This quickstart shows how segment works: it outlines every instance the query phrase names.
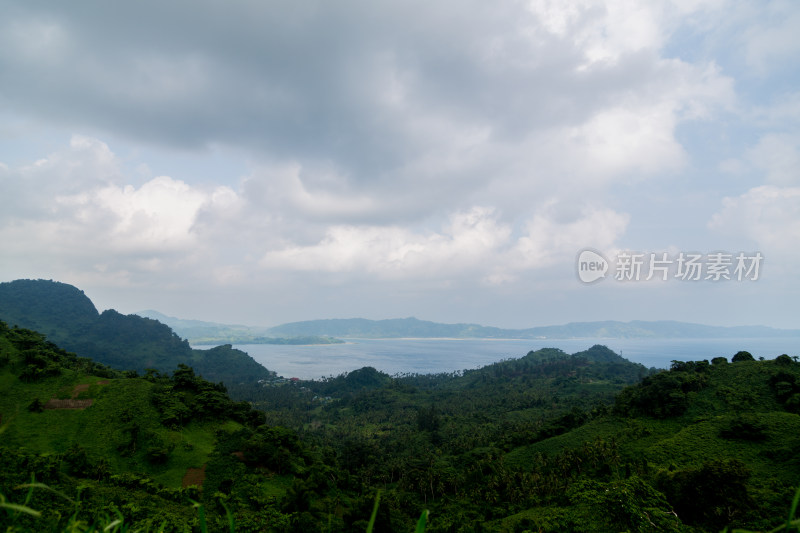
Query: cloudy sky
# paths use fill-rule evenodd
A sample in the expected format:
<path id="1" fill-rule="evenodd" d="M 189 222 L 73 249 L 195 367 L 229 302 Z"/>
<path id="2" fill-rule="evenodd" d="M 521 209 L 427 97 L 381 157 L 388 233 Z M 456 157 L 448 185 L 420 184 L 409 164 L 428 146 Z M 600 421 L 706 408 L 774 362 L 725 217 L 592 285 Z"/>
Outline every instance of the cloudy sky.
<path id="1" fill-rule="evenodd" d="M 521 327 L 590 320 L 670 319 L 722 325 L 758 324 L 799 328 L 800 261 L 800 5 L 795 1 L 698 0 L 358 1 L 245 1 L 36 2 L 0 0 L 0 280 L 51 278 L 78 286 L 101 308 L 129 313 L 150 308 L 178 317 L 267 326 L 295 320 L 346 317 L 387 318 L 413 316 L 434 321 Z M 577 257 L 587 247 L 609 260 L 607 276 L 587 285 L 578 278 Z M 680 253 L 700 255 L 700 280 L 680 277 Z M 643 258 L 640 280 L 623 267 L 625 253 Z M 735 270 L 740 252 L 746 261 L 761 253 L 758 270 Z M 706 279 L 719 252 L 728 278 Z M 653 253 L 670 271 L 647 280 Z"/>

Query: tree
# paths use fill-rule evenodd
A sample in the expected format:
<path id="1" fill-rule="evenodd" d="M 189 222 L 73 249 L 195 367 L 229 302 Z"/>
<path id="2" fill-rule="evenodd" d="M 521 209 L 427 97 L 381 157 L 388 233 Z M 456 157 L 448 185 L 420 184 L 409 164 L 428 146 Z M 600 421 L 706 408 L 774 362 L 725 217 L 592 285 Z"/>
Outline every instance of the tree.
<path id="1" fill-rule="evenodd" d="M 431 405 L 428 409 L 423 408 L 419 408 L 417 414 L 417 422 L 419 430 L 424 431 L 429 431 L 433 432 L 438 431 L 440 424 L 439 416 L 435 406 Z"/>
<path id="2" fill-rule="evenodd" d="M 752 500 L 748 493 L 746 483 L 751 473 L 744 464 L 736 459 L 706 462 L 700 468 L 681 470 L 662 475 L 658 481 L 659 487 L 684 522 L 693 525 L 717 531 L 743 515 L 752 505 Z"/>
<path id="3" fill-rule="evenodd" d="M 739 351 L 732 357 L 731 361 L 734 363 L 745 361 L 755 361 L 754 357 L 749 352 L 745 351 Z"/>

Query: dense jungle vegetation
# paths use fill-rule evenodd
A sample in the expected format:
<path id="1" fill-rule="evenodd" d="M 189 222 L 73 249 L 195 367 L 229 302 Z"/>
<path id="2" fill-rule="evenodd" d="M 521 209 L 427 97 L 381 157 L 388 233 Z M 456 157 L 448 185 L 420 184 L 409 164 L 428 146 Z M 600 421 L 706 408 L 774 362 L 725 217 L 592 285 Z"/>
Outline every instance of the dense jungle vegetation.
<path id="1" fill-rule="evenodd" d="M 800 363 L 788 355 L 758 362 L 745 351 L 707 361 L 674 361 L 669 371 L 656 371 L 628 361 L 600 345 L 572 355 L 550 348 L 465 373 L 390 376 L 369 367 L 322 381 L 209 382 L 187 363 L 179 363 L 168 372 L 152 368 L 139 371 L 108 366 L 62 348 L 40 333 L 0 322 L 0 526 L 4 531 L 366 531 L 414 531 L 423 509 L 429 511 L 425 531 L 719 531 L 726 527 L 765 531 L 799 531 L 791 506 L 800 477 Z"/>

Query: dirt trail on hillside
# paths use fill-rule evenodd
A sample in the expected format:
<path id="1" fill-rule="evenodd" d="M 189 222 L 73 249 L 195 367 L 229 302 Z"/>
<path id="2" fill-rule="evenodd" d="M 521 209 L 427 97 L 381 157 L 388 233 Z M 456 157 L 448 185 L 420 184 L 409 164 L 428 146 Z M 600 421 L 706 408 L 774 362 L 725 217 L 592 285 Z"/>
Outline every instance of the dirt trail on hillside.
<path id="1" fill-rule="evenodd" d="M 45 409 L 85 409 L 93 404 L 93 399 L 49 399 L 43 407 Z"/>
<path id="2" fill-rule="evenodd" d="M 79 384 L 74 387 L 72 391 L 71 396 L 72 399 L 76 399 L 78 395 L 82 392 L 88 391 L 90 385 L 88 384 Z"/>
<path id="3" fill-rule="evenodd" d="M 47 409 L 85 409 L 93 404 L 93 399 L 76 399 L 83 392 L 87 392 L 91 384 L 78 384 L 71 390 L 71 399 L 59 399 L 53 398 L 47 401 L 42 408 Z M 98 385 L 105 385 L 109 383 L 108 379 L 95 383 Z"/>
<path id="4" fill-rule="evenodd" d="M 205 469 L 206 471 L 206 463 L 201 468 L 197 468 L 189 467 L 186 472 L 182 480 L 182 487 L 185 488 L 194 485 L 202 487 L 204 481 L 206 476 Z"/>

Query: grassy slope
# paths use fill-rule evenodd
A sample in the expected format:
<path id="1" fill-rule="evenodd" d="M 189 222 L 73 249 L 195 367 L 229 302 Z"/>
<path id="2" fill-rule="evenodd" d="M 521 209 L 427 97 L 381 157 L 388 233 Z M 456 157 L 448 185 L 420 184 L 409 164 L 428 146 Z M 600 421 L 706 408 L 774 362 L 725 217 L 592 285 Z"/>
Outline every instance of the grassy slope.
<path id="1" fill-rule="evenodd" d="M 91 460 L 105 459 L 113 472 L 131 471 L 142 472 L 168 487 L 176 488 L 181 486 L 181 481 L 188 467 L 201 467 L 208 459 L 214 445 L 214 432 L 222 427 L 232 431 L 240 427 L 236 422 L 193 422 L 176 432 L 159 425 L 159 414 L 149 401 L 153 384 L 143 379 L 109 379 L 86 375 L 65 368 L 60 376 L 45 379 L 36 383 L 23 383 L 11 371 L 10 364 L 0 369 L 0 412 L 7 427 L 2 437 L 4 445 L 23 448 L 38 454 L 52 454 L 63 453 L 74 443 L 84 448 Z M 123 421 L 127 418 L 135 420 L 145 434 L 167 444 L 172 450 L 166 465 L 153 465 L 145 459 L 146 449 L 139 449 L 129 455 L 120 453 L 118 447 L 124 439 Z M 88 389 L 78 394 L 77 399 L 94 399 L 93 404 L 85 409 L 47 409 L 38 413 L 29 411 L 27 407 L 37 398 L 43 403 L 52 398 L 71 398 L 77 385 L 88 384 Z M 16 356 L 16 350 L 4 339 L 0 338 L 0 348 L 10 351 L 12 362 Z"/>

